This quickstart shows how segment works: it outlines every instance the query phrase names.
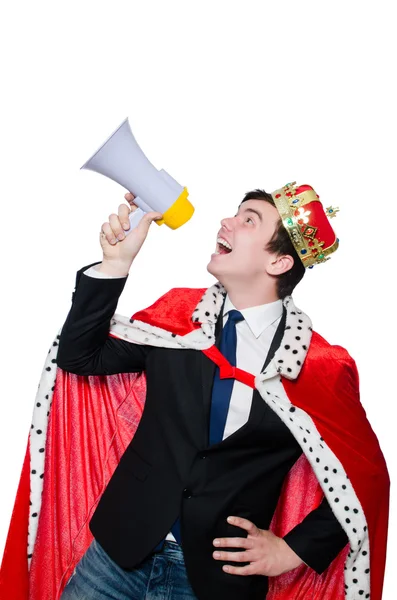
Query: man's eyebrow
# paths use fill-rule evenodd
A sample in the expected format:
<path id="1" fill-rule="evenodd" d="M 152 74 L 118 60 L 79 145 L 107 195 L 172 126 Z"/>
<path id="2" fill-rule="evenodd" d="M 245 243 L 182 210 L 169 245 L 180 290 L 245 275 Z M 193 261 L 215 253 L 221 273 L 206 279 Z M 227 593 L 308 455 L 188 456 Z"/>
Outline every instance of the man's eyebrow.
<path id="1" fill-rule="evenodd" d="M 263 218 L 261 213 L 255 209 L 247 207 L 242 210 L 246 212 L 251 212 L 256 214 L 259 218 L 260 221 L 263 222 Z M 237 216 L 238 212 L 237 212 L 235 216 Z"/>

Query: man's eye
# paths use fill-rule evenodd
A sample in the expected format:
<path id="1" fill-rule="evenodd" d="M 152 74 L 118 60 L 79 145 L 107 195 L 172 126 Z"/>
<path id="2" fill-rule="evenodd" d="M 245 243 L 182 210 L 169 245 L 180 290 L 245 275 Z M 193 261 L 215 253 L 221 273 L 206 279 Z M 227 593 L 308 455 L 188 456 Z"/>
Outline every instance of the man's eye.
<path id="1" fill-rule="evenodd" d="M 254 223 L 253 219 L 249 217 L 245 220 L 249 220 L 253 223 Z"/>

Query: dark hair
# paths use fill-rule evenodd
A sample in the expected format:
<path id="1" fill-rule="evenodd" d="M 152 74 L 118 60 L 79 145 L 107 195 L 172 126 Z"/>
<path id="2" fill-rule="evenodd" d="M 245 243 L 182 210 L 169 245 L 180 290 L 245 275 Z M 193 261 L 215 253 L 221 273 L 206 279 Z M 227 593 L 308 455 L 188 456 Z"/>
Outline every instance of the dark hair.
<path id="1" fill-rule="evenodd" d="M 274 253 L 278 256 L 283 255 L 289 255 L 293 257 L 294 263 L 290 269 L 280 275 L 273 275 L 277 280 L 276 290 L 279 298 L 283 298 L 291 294 L 295 287 L 303 277 L 306 270 L 300 258 L 295 249 L 287 231 L 283 224 L 282 220 L 280 217 L 272 237 L 264 249 L 269 252 Z M 257 189 L 246 193 L 241 203 L 250 200 L 263 200 L 274 206 L 276 205 L 271 195 L 267 193 L 262 189 Z"/>

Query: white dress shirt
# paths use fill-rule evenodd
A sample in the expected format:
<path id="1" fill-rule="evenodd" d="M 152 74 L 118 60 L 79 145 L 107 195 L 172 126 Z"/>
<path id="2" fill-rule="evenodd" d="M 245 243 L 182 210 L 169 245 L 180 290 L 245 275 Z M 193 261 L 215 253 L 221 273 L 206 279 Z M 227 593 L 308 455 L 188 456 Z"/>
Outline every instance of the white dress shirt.
<path id="1" fill-rule="evenodd" d="M 236 352 L 236 366 L 255 375 L 260 373 L 268 353 L 272 341 L 283 312 L 282 299 L 273 302 L 239 310 L 245 319 L 236 324 L 237 343 Z M 223 438 L 223 440 L 245 424 L 248 420 L 251 408 L 253 393 L 252 388 L 235 379 L 233 387 Z M 223 322 L 223 328 L 228 320 L 228 314 L 232 309 L 237 310 L 232 303 L 228 295 L 226 295 L 224 307 Z M 115 277 L 100 272 L 93 266 L 83 272 L 87 275 L 99 278 L 113 278 Z M 174 536 L 170 532 L 165 539 L 175 541 Z"/>

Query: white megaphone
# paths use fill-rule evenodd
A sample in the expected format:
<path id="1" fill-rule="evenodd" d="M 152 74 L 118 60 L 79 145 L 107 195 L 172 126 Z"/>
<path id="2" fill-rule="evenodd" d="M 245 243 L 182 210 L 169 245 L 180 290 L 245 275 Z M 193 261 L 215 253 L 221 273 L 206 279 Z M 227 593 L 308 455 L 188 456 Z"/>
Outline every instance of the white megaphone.
<path id="1" fill-rule="evenodd" d="M 134 201 L 139 208 L 129 214 L 130 230 L 124 231 L 126 235 L 137 226 L 145 213 L 153 211 L 160 212 L 164 218 L 153 221 L 159 225 L 165 224 L 172 229 L 176 229 L 187 222 L 193 214 L 195 209 L 188 199 L 188 193 L 187 188 L 182 186 L 163 169 L 158 171 L 147 158 L 134 138 L 127 117 L 123 122 L 106 141 L 81 168 L 90 170 L 104 175 L 120 184 L 135 196 Z"/>

